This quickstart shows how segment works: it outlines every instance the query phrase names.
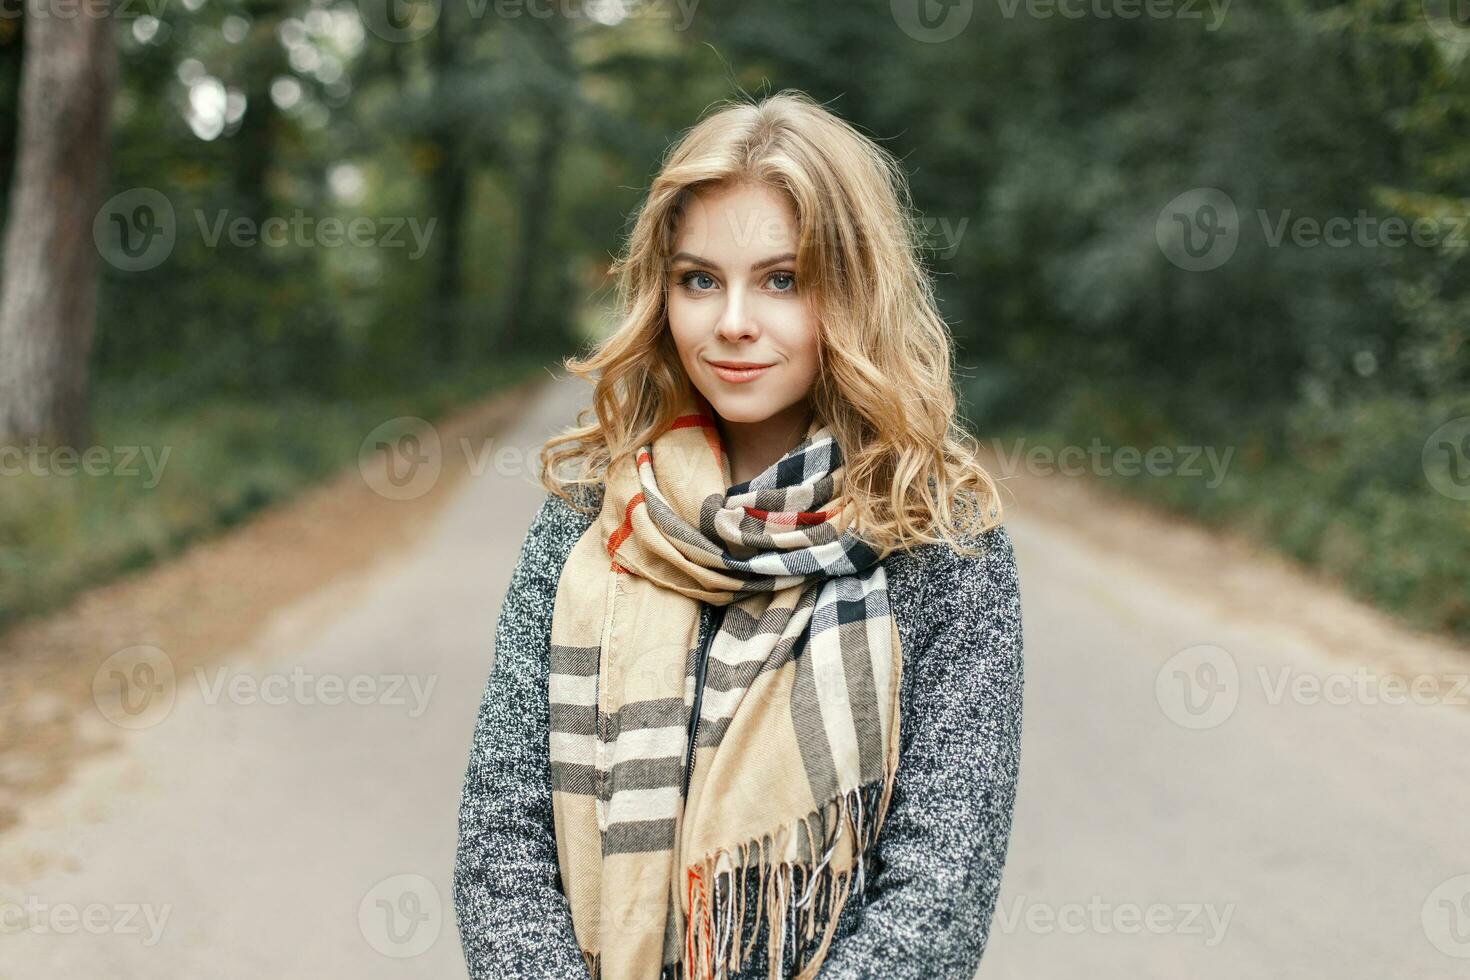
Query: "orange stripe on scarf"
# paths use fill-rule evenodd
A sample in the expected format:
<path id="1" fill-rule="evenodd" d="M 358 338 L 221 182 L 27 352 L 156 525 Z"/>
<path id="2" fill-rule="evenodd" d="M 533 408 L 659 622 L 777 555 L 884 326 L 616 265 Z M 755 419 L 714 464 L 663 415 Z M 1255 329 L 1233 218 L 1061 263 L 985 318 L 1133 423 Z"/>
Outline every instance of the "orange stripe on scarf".
<path id="1" fill-rule="evenodd" d="M 616 558 L 616 552 L 622 544 L 632 533 L 632 514 L 635 508 L 644 502 L 644 494 L 640 491 L 630 499 L 624 510 L 623 522 L 616 532 L 609 538 L 607 549 L 609 556 L 613 558 L 612 567 L 616 573 L 627 573 L 627 569 L 617 563 Z"/>

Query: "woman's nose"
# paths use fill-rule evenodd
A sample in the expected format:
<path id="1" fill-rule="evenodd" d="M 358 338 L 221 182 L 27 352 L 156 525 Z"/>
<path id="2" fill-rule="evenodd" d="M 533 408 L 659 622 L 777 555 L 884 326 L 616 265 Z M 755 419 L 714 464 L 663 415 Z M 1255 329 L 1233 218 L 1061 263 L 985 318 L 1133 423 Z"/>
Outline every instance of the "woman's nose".
<path id="1" fill-rule="evenodd" d="M 728 340 L 733 340 L 755 334 L 757 329 L 752 312 L 750 299 L 742 288 L 731 288 L 727 293 L 727 300 L 717 328 L 722 337 Z"/>

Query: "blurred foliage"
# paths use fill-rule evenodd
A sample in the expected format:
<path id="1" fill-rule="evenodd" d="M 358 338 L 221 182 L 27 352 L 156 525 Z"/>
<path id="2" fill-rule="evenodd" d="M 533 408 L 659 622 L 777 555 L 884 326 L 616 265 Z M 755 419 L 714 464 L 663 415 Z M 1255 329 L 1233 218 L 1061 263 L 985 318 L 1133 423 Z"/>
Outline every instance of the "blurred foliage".
<path id="1" fill-rule="evenodd" d="M 352 399 L 325 399 L 302 391 L 268 401 L 222 396 L 203 401 L 189 411 L 161 415 L 123 390 L 113 389 L 101 399 L 95 447 L 107 447 L 111 458 L 83 470 L 85 459 L 27 461 L 24 471 L 5 476 L 6 492 L 0 500 L 0 629 L 26 616 L 52 610 L 81 591 L 173 555 L 360 462 L 366 438 L 387 420 L 410 416 L 436 419 L 490 391 L 522 383 L 545 370 L 541 361 L 513 358 L 409 391 L 390 389 Z"/>
<path id="2" fill-rule="evenodd" d="M 282 409 L 292 398 L 351 399 L 414 389 L 514 354 L 548 359 L 578 343 L 608 295 L 603 273 L 666 146 L 716 100 L 802 88 L 896 152 L 910 172 L 915 202 L 931 230 L 929 262 L 959 344 L 963 391 L 972 421 L 987 432 L 1029 426 L 1074 443 L 1234 447 L 1229 479 L 1214 489 L 1179 479 L 1126 479 L 1128 488 L 1211 521 L 1239 523 L 1416 622 L 1470 636 L 1470 513 L 1427 481 L 1420 454 L 1435 427 L 1470 412 L 1470 308 L 1465 259 L 1470 207 L 1470 34 L 1433 0 L 1263 0 L 1259 4 L 1007 1 L 925 8 L 971 20 L 944 40 L 904 19 L 905 0 L 820 4 L 805 0 L 598 0 L 391 2 L 368 0 L 187 0 L 138 6 L 118 23 L 124 77 L 116 108 L 113 193 L 146 186 L 165 193 L 176 212 L 177 242 L 165 263 L 137 273 L 105 266 L 94 373 L 101 392 L 122 391 L 160 414 L 190 413 L 219 398 Z M 393 221 L 434 223 L 425 248 L 233 245 L 204 233 L 219 221 L 300 215 L 312 219 L 368 217 L 380 237 Z M 1236 210 L 1236 252 L 1216 269 L 1181 269 L 1161 245 L 1170 202 L 1206 187 L 1225 194 Z M 0 20 L 0 169 L 9 172 L 19 20 Z M 1365 215 L 1381 230 L 1337 245 L 1298 238 L 1291 228 Z M 1434 241 L 1389 242 L 1383 220 L 1438 220 Z"/>

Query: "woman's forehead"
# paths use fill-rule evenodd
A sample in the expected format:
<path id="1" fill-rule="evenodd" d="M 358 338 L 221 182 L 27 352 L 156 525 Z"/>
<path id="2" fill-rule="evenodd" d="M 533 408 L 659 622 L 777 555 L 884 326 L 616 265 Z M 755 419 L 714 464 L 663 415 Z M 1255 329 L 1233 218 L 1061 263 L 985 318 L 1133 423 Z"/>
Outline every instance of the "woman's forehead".
<path id="1" fill-rule="evenodd" d="M 799 235 L 794 210 L 788 200 L 775 189 L 758 183 L 704 189 L 693 195 L 685 202 L 676 237 L 676 250 L 713 259 L 712 251 L 732 257 L 759 260 L 781 252 L 794 252 Z"/>

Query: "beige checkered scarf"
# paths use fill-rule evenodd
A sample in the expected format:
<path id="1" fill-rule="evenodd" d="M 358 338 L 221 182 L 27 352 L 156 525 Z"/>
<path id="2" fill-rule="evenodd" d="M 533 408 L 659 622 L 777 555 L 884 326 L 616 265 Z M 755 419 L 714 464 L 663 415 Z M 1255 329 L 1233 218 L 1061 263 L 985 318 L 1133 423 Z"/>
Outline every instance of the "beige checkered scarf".
<path id="1" fill-rule="evenodd" d="M 898 761 L 900 643 L 877 553 L 850 532 L 850 510 L 841 502 L 842 456 L 829 431 L 813 422 L 801 443 L 753 480 L 727 488 L 728 466 L 707 401 L 690 399 L 671 429 L 608 474 L 601 514 L 574 547 L 559 582 L 553 614 L 550 677 L 550 762 L 559 864 L 577 939 L 593 979 L 717 978 L 745 963 L 757 934 L 741 935 L 748 901 L 768 925 L 770 976 L 814 977 L 827 953 L 838 916 L 851 890 L 862 891 L 865 855 L 882 825 Z M 684 793 L 688 731 L 698 677 L 700 601 L 727 608 L 709 647 L 692 770 Z M 759 887 L 747 887 L 747 869 L 758 869 Z"/>

